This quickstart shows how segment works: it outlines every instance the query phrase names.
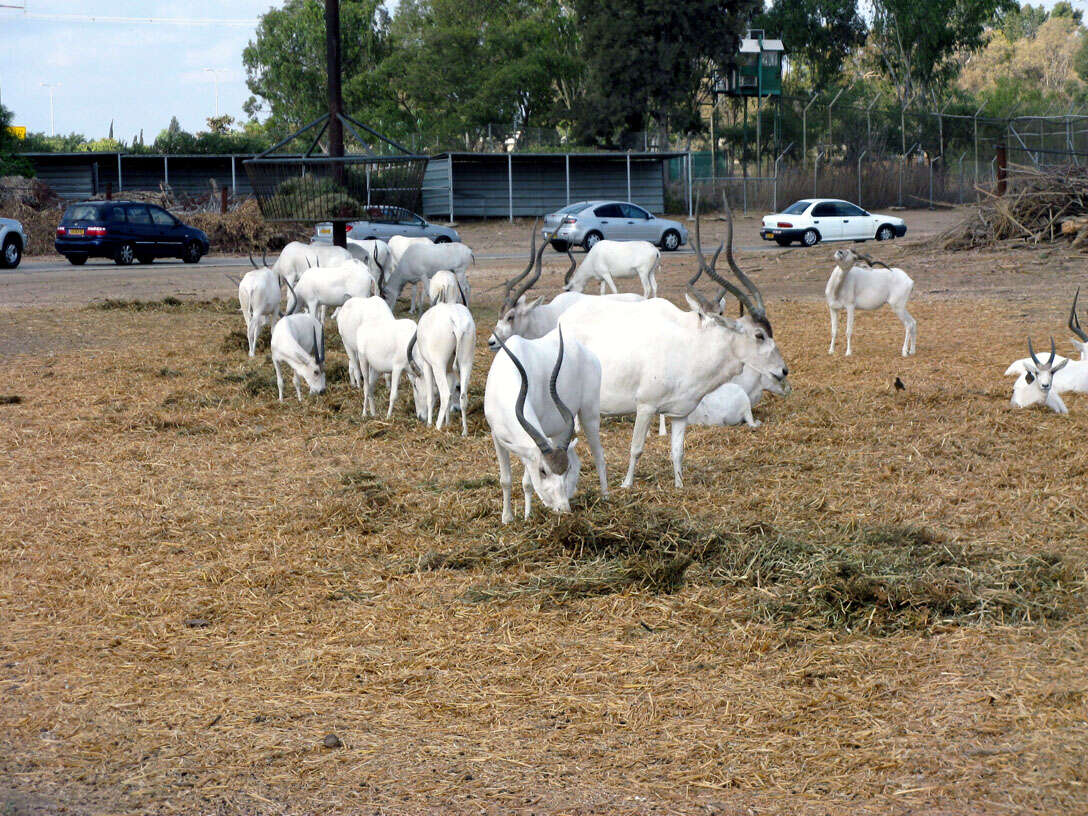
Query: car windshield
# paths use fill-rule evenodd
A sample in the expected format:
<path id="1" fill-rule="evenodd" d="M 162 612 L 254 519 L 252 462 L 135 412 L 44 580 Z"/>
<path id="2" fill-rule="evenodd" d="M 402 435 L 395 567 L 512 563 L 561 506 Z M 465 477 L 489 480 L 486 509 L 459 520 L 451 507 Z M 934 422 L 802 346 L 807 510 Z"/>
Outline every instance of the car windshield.
<path id="1" fill-rule="evenodd" d="M 812 202 L 805 200 L 796 202 L 782 212 L 784 214 L 797 215 L 802 214 L 811 206 Z"/>
<path id="2" fill-rule="evenodd" d="M 577 213 L 584 209 L 588 204 L 585 202 L 578 202 L 580 203 L 571 204 L 557 211 L 558 214 L 570 214 Z"/>
<path id="3" fill-rule="evenodd" d="M 78 204 L 68 208 L 64 215 L 64 220 L 75 221 L 98 220 L 100 217 L 100 206 L 93 204 Z"/>

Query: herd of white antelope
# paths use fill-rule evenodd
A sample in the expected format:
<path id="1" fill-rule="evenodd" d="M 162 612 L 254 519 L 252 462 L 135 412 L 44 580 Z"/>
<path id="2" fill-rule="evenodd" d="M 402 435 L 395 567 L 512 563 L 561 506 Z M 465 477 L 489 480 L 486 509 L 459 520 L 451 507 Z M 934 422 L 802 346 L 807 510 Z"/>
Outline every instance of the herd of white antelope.
<path id="1" fill-rule="evenodd" d="M 788 368 L 777 345 L 761 292 L 739 266 L 733 252 L 733 219 L 726 201 L 727 236 L 708 263 L 701 249 L 698 213 L 695 231 L 696 273 L 686 282 L 686 310 L 656 295 L 660 252 L 647 242 L 598 241 L 579 266 L 571 254 L 563 291 L 549 302 L 527 294 L 540 278 L 546 241 L 538 248 L 534 228 L 526 270 L 505 283 L 505 296 L 487 345 L 495 354 L 486 381 L 483 406 L 498 458 L 503 524 L 513 520 L 511 453 L 523 463 L 524 516 L 529 517 L 534 493 L 551 511 L 568 512 L 580 476 L 576 431 L 586 434 L 604 498 L 609 492 L 600 431 L 600 416 L 634 415 L 629 462 L 621 487 L 631 487 L 653 418 L 659 416 L 661 436 L 671 421 L 671 455 L 675 485 L 681 488 L 685 432 L 689 424 L 760 426 L 751 411 L 764 392 L 789 395 Z M 476 260 L 468 245 L 397 237 L 388 242 L 348 240 L 348 248 L 296 242 L 287 245 L 272 266 L 256 264 L 237 284 L 251 358 L 263 328 L 271 323 L 271 354 L 281 403 L 284 396 L 284 367 L 290 371 L 299 402 L 304 380 L 311 394 L 322 394 L 326 388 L 324 324 L 330 309 L 347 355 L 350 385 L 363 391 L 362 415 L 378 414 L 373 390 L 381 375 L 390 383 L 386 417 L 393 415 L 402 375 L 407 375 L 417 418 L 441 430 L 459 410 L 462 436 L 467 436 L 468 394 L 476 344 L 468 269 Z M 902 356 L 915 354 L 917 328 L 906 306 L 915 282 L 901 269 L 890 268 L 852 250 L 839 249 L 825 291 L 831 322 L 830 354 L 834 354 L 840 309 L 847 313 L 845 354 L 851 356 L 855 313 L 888 305 L 905 326 Z M 1068 323 L 1080 361 L 1058 357 L 1053 340 L 1046 363 L 1040 360 L 1028 339 L 1030 357 L 1014 362 L 1005 373 L 1017 377 L 1011 402 L 1015 408 L 1041 404 L 1060 414 L 1068 413 L 1059 395 L 1069 391 L 1088 392 L 1088 335 L 1080 328 L 1075 295 Z M 617 293 L 615 279 L 639 278 L 644 294 Z M 393 309 L 407 288 L 413 318 L 396 318 Z M 703 275 L 718 289 L 710 298 L 695 287 Z M 741 304 L 737 319 L 725 315 L 730 295 Z M 716 270 L 722 251 L 734 282 Z M 601 295 L 584 294 L 584 287 L 599 280 Z M 281 311 L 282 285 L 286 287 L 286 308 Z"/>

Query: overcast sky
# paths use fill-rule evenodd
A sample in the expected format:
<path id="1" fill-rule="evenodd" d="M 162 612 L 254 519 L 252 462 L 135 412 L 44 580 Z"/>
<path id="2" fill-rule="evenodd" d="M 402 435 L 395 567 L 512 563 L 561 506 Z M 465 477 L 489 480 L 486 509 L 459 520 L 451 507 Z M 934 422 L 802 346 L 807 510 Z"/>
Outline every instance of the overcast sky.
<path id="1" fill-rule="evenodd" d="M 0 8 L 0 31 L 3 35 L 0 51 L 0 101 L 15 112 L 15 124 L 48 133 L 50 129 L 49 92 L 40 83 L 61 83 L 54 91 L 55 125 L 57 133 L 79 132 L 94 138 L 106 136 L 112 118 L 116 137 L 131 140 L 142 128 L 149 143 L 175 114 L 186 131 L 203 130 L 206 118 L 214 114 L 215 90 L 213 75 L 204 69 L 218 68 L 220 111 L 242 118 L 241 106 L 248 96 L 240 52 L 252 38 L 259 15 L 282 0 L 13 0 L 0 0 L 0 5 L 26 5 L 26 12 Z M 110 17 L 158 19 L 150 23 L 114 21 Z M 1043 5 L 1051 8 L 1056 0 L 1043 0 Z M 200 23 L 169 22 L 181 19 Z M 1085 8 L 1081 0 L 1074 7 Z"/>

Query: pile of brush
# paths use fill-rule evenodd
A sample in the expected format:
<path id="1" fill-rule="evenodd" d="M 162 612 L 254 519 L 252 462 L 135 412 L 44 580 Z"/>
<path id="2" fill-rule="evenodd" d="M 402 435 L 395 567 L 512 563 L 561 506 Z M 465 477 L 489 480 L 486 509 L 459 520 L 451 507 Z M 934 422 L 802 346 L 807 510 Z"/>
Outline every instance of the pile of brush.
<path id="1" fill-rule="evenodd" d="M 1004 242 L 1036 244 L 1073 236 L 1078 248 L 1088 242 L 1088 167 L 1071 166 L 1045 169 L 1015 166 L 1010 169 L 1007 192 L 1003 197 L 986 192 L 986 198 L 971 216 L 938 236 L 935 241 L 940 248 L 955 251 L 988 247 Z"/>

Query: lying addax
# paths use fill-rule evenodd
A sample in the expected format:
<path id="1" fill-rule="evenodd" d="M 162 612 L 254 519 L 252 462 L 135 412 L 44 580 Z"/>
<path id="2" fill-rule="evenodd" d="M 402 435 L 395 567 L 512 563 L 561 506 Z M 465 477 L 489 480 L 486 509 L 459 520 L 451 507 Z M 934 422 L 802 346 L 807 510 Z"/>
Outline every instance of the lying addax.
<path id="1" fill-rule="evenodd" d="M 1069 413 L 1060 395 L 1067 392 L 1088 393 L 1088 336 L 1081 327 L 1077 313 L 1078 289 L 1073 302 L 1068 323 L 1068 327 L 1078 339 L 1071 341 L 1081 356 L 1081 360 L 1071 360 L 1057 355 L 1052 341 L 1051 355 L 1046 363 L 1041 363 L 1035 355 L 1029 341 L 1030 357 L 1015 361 L 1005 372 L 1005 376 L 1016 376 L 1011 403 L 1014 407 L 1021 408 L 1037 405 L 1044 405 L 1059 414 Z"/>
<path id="2" fill-rule="evenodd" d="M 467 419 L 468 392 L 474 353 L 476 334 L 475 322 L 468 308 L 460 303 L 439 303 L 427 310 L 420 318 L 415 340 L 417 355 L 421 360 L 422 387 L 426 406 L 426 422 L 430 425 L 434 410 L 436 387 L 439 398 L 436 426 L 439 430 L 450 421 L 451 393 L 458 391 L 463 436 L 468 436 Z M 409 358 L 413 354 L 409 346 Z"/>
<path id="3" fill-rule="evenodd" d="M 285 364 L 293 370 L 293 380 L 298 400 L 302 401 L 300 378 L 306 381 L 312 394 L 322 395 L 326 388 L 324 365 L 324 342 L 322 326 L 309 314 L 300 313 L 286 315 L 276 323 L 271 335 L 271 356 L 276 372 L 279 400 L 283 402 L 283 381 L 281 365 Z"/>
<path id="4" fill-rule="evenodd" d="M 660 264 L 660 250 L 648 241 L 629 241 L 599 240 L 590 250 L 564 287 L 567 291 L 582 292 L 587 284 L 594 280 L 600 280 L 600 294 L 605 294 L 607 286 L 615 295 L 617 291 L 614 279 L 638 277 L 642 284 L 644 298 L 657 297 L 656 273 Z"/>
<path id="5" fill-rule="evenodd" d="M 703 398 L 687 420 L 689 425 L 730 426 L 744 423 L 753 428 L 760 427 L 761 422 L 753 418 L 752 409 L 761 401 L 764 391 L 781 396 L 787 396 L 792 392 L 789 383 L 745 365 L 740 374 Z M 663 414 L 660 418 L 659 435 L 664 436 L 667 430 Z"/>
<path id="6" fill-rule="evenodd" d="M 829 354 L 833 354 L 838 330 L 838 312 L 845 308 L 847 315 L 846 338 L 846 357 L 852 354 L 852 337 L 856 310 L 874 310 L 888 304 L 906 327 L 902 353 L 904 357 L 914 354 L 917 334 L 916 321 L 906 309 L 915 282 L 901 269 L 886 267 L 876 268 L 863 260 L 857 253 L 847 249 L 838 249 L 834 254 L 836 265 L 825 287 L 825 296 L 830 311 L 831 339 Z"/>
<path id="7" fill-rule="evenodd" d="M 255 356 L 256 345 L 265 325 L 276 322 L 280 312 L 281 291 L 278 278 L 268 266 L 258 267 L 251 255 L 250 260 L 254 268 L 245 274 L 238 284 L 238 295 L 240 307 L 246 327 L 249 357 Z"/>
<path id="8" fill-rule="evenodd" d="M 721 246 L 708 266 L 696 242 L 700 268 L 723 288 L 713 301 L 706 300 L 689 284 L 686 297 L 690 310 L 686 313 L 664 299 L 653 299 L 635 304 L 593 299 L 574 305 L 559 318 L 559 325 L 568 335 L 582 343 L 599 358 L 602 367 L 601 412 L 607 415 L 635 414 L 629 466 L 622 486 L 630 487 L 654 415 L 660 413 L 673 418 L 671 448 L 675 485 L 682 488 L 682 458 L 688 417 L 704 397 L 741 372 L 744 363 L 783 382 L 789 372 L 776 345 L 760 291 L 737 265 L 732 252 L 732 217 L 727 208 L 729 219 L 727 259 L 743 290 L 719 276 L 714 268 Z M 723 315 L 723 298 L 732 293 L 749 311 L 737 320 Z"/>
<path id="9" fill-rule="evenodd" d="M 576 341 L 564 341 L 562 329 L 535 340 L 512 337 L 507 344 L 500 340 L 498 345 L 506 351 L 495 356 L 486 381 L 484 401 L 485 416 L 490 427 L 498 460 L 503 497 L 502 523 L 512 522 L 511 497 L 512 477 L 510 454 L 516 455 L 523 462 L 524 517 L 530 516 L 532 492 L 536 493 L 545 506 L 557 512 L 569 512 L 571 499 L 577 488 L 581 463 L 575 448 L 578 441 L 574 438 L 576 414 L 587 437 L 599 476 L 602 498 L 608 495 L 604 455 L 599 436 L 601 366 L 595 355 Z"/>

